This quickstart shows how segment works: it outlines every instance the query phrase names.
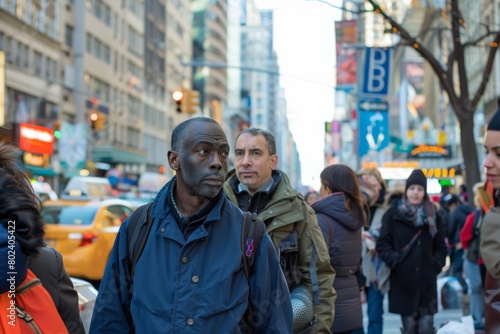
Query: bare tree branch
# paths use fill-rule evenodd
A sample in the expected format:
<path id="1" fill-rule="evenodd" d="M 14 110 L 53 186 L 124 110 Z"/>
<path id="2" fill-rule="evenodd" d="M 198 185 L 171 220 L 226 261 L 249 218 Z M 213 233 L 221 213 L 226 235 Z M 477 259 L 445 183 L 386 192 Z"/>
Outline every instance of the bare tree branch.
<path id="1" fill-rule="evenodd" d="M 461 33 L 460 29 L 463 24 L 463 18 L 458 7 L 458 0 L 451 0 L 451 14 L 452 36 L 452 41 L 454 48 L 455 57 L 457 65 L 458 77 L 460 89 L 460 96 L 458 100 L 451 101 L 455 106 L 455 110 L 458 116 L 465 118 L 471 116 L 466 112 L 464 112 L 464 105 L 467 110 L 470 103 L 469 96 L 469 84 L 466 71 L 464 51 L 464 46 L 461 39 Z"/>
<path id="2" fill-rule="evenodd" d="M 482 41 L 488 37 L 499 34 L 500 32 L 500 31 L 489 31 L 489 29 L 486 33 L 473 40 L 467 42 L 463 44 L 464 46 L 465 47 L 474 46 L 478 44 Z"/>
<path id="3" fill-rule="evenodd" d="M 455 50 L 452 50 L 448 56 L 447 66 L 446 73 L 446 79 L 448 82 L 450 87 L 453 87 L 454 69 L 454 63 L 456 60 L 456 55 Z"/>
<path id="4" fill-rule="evenodd" d="M 480 85 L 472 101 L 471 106 L 472 110 L 475 110 L 479 102 L 483 95 L 491 75 L 491 70 L 493 66 L 496 53 L 500 44 L 500 32 L 497 32 L 494 40 L 490 44 L 491 47 L 488 56 L 487 62 L 483 72 L 483 77 L 481 81 Z"/>

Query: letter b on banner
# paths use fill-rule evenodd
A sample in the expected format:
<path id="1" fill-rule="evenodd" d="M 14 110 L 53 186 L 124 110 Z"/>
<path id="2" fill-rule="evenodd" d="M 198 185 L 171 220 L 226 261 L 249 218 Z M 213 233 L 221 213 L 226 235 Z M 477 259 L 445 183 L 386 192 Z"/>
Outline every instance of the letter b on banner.
<path id="1" fill-rule="evenodd" d="M 368 48 L 366 50 L 365 65 L 362 95 L 381 98 L 387 96 L 388 94 L 390 82 L 391 48 L 381 49 L 383 48 Z"/>

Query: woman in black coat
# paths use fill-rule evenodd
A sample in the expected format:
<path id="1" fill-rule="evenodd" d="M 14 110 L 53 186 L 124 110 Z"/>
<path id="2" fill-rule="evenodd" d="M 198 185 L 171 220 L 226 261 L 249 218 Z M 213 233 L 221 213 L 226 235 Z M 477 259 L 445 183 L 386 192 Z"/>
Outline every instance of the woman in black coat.
<path id="1" fill-rule="evenodd" d="M 367 224 L 369 215 L 369 208 L 362 195 L 356 174 L 348 167 L 344 165 L 333 165 L 325 168 L 320 175 L 321 179 L 320 199 L 311 204 L 315 212 L 322 232 L 329 250 L 330 264 L 337 271 L 333 287 L 337 293 L 334 322 L 331 327 L 331 332 L 335 334 L 342 333 L 350 333 L 356 329 L 362 328 L 362 309 L 359 288 L 355 273 L 358 267 L 361 256 L 361 229 L 363 225 Z"/>
<path id="2" fill-rule="evenodd" d="M 389 312 L 401 315 L 404 334 L 420 334 L 433 333 L 433 316 L 438 310 L 438 305 L 436 280 L 444 265 L 447 252 L 442 224 L 427 193 L 427 179 L 421 170 L 414 170 L 406 182 L 405 194 L 395 194 L 389 198 L 389 207 L 382 220 L 382 226 L 376 249 L 386 264 L 391 268 L 389 298 Z"/>

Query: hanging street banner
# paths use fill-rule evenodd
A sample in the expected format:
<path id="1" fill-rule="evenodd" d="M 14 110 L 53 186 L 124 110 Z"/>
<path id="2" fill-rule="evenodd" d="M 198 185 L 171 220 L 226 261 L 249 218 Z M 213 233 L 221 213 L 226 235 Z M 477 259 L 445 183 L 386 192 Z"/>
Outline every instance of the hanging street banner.
<path id="1" fill-rule="evenodd" d="M 352 91 L 356 85 L 357 77 L 357 51 L 354 45 L 357 41 L 357 20 L 344 20 L 335 22 L 336 44 L 336 90 Z"/>
<path id="2" fill-rule="evenodd" d="M 385 98 L 388 94 L 390 86 L 392 49 L 390 48 L 367 48 L 365 53 L 364 74 L 361 95 L 376 98 Z"/>
<path id="3" fill-rule="evenodd" d="M 370 152 L 380 152 L 389 145 L 389 114 L 387 111 L 383 112 L 379 111 L 359 111 L 359 148 L 358 153 L 360 157 L 362 157 Z"/>

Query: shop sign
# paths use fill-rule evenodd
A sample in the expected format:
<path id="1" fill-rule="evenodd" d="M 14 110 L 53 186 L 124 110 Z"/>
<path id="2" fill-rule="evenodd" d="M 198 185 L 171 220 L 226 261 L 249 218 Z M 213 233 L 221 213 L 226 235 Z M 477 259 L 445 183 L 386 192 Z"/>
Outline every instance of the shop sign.
<path id="1" fill-rule="evenodd" d="M 26 152 L 25 151 L 23 160 L 26 165 L 28 165 L 40 167 L 46 167 L 47 157 L 46 155 L 37 154 L 35 153 Z"/>
<path id="2" fill-rule="evenodd" d="M 452 158 L 451 150 L 451 146 L 449 145 L 444 146 L 430 145 L 422 144 L 424 145 L 414 145 L 411 149 L 409 156 L 411 158 Z"/>
<path id="3" fill-rule="evenodd" d="M 53 153 L 53 148 L 54 138 L 52 129 L 32 124 L 24 123 L 20 123 L 20 132 L 19 137 L 20 148 L 24 151 L 34 153 L 45 154 L 49 154 L 49 155 Z"/>
<path id="4" fill-rule="evenodd" d="M 436 167 L 434 168 L 422 168 L 422 172 L 429 178 L 434 178 L 441 179 L 439 178 L 450 179 L 455 178 L 456 173 L 456 169 L 454 168 L 442 168 Z"/>

